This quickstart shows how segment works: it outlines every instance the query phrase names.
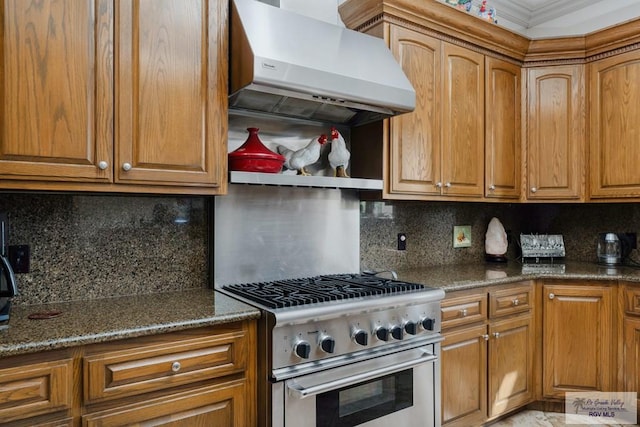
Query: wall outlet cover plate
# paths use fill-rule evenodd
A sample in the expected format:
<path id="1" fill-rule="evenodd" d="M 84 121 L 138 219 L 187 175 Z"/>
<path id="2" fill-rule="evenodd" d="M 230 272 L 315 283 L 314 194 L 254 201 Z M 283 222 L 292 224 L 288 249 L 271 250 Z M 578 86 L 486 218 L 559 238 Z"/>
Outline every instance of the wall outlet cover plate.
<path id="1" fill-rule="evenodd" d="M 453 233 L 453 248 L 459 248 L 470 247 L 472 243 L 471 230 L 471 225 L 466 225 L 464 226 L 454 226 Z"/>

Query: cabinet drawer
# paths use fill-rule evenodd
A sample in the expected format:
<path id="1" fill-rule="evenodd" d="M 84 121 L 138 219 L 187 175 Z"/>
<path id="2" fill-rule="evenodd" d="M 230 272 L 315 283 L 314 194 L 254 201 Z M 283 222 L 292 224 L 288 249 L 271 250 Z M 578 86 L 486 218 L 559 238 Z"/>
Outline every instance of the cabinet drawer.
<path id="1" fill-rule="evenodd" d="M 443 300 L 441 306 L 442 329 L 483 321 L 487 318 L 487 297 L 485 292 L 480 294 L 457 297 Z"/>
<path id="2" fill-rule="evenodd" d="M 72 359 L 66 359 L 0 369 L 0 424 L 7 422 L 68 409 L 72 407 L 72 382 L 73 378 Z"/>
<path id="3" fill-rule="evenodd" d="M 640 315 L 640 287 L 625 287 L 625 310 L 627 314 Z"/>
<path id="4" fill-rule="evenodd" d="M 496 290 L 489 293 L 489 316 L 492 318 L 528 311 L 532 308 L 533 300 L 533 286 L 530 284 L 502 290 Z"/>
<path id="5" fill-rule="evenodd" d="M 194 338 L 175 341 L 154 342 L 153 344 L 131 346 L 127 349 L 119 345 L 115 351 L 106 351 L 86 356 L 83 361 L 84 377 L 84 396 L 86 404 L 140 394 L 219 377 L 244 371 L 247 364 L 247 339 L 244 330 L 216 335 L 205 335 Z"/>
<path id="6" fill-rule="evenodd" d="M 245 396 L 245 390 L 246 386 L 244 380 L 237 380 L 231 382 L 195 389 L 113 409 L 86 415 L 82 417 L 82 425 L 87 427 L 135 425 L 144 425 L 181 427 L 202 426 L 221 426 L 238 427 L 250 425 Z"/>

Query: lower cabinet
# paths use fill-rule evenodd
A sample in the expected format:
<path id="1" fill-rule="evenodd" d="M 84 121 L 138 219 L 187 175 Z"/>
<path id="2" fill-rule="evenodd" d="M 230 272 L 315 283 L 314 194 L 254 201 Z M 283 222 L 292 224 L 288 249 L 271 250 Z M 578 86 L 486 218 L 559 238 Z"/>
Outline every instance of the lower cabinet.
<path id="1" fill-rule="evenodd" d="M 534 382 L 533 378 L 535 331 L 533 318 L 533 284 L 528 282 L 524 284 L 504 285 L 494 288 L 483 288 L 468 292 L 452 292 L 442 303 L 442 324 L 444 339 L 442 346 L 442 424 L 448 426 L 476 426 L 529 403 L 534 399 Z"/>
<path id="2" fill-rule="evenodd" d="M 544 398 L 564 399 L 566 392 L 614 391 L 614 373 L 615 369 L 613 354 L 614 332 L 613 293 L 615 287 L 593 283 L 564 281 L 546 281 L 543 286 L 542 294 L 543 322 L 542 326 L 543 346 L 543 360 L 542 393 Z"/>
<path id="3" fill-rule="evenodd" d="M 623 353 L 623 374 L 624 382 L 622 385 L 623 391 L 632 392 L 640 392 L 640 286 L 625 285 L 623 293 L 625 311 L 623 325 L 624 348 Z M 639 394 L 638 406 L 640 409 L 640 396 Z"/>
<path id="4" fill-rule="evenodd" d="M 157 426 L 188 427 L 195 426 L 223 427 L 236 426 L 240 427 L 252 425 L 246 398 L 247 388 L 243 379 L 196 389 L 180 393 L 173 394 L 131 405 L 120 406 L 116 408 L 83 416 L 82 420 L 83 426 L 90 427 L 138 424 Z"/>
<path id="5" fill-rule="evenodd" d="M 120 426 L 125 425 L 247 427 L 256 425 L 256 328 L 255 321 L 240 322 L 96 344 L 59 351 L 0 359 L 0 425 L 25 426 Z"/>

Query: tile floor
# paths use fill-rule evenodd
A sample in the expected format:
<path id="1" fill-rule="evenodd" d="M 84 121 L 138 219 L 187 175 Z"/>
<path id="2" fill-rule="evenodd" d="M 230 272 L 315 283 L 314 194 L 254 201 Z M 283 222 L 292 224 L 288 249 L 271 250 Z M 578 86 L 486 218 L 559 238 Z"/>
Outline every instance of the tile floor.
<path id="1" fill-rule="evenodd" d="M 576 424 L 565 424 L 565 413 L 559 413 L 545 412 L 533 410 L 525 410 L 510 417 L 497 422 L 491 425 L 491 427 L 561 427 L 566 425 L 575 427 L 579 426 Z M 628 427 L 617 424 L 615 427 Z M 609 426 L 601 423 L 600 427 Z M 637 426 L 637 424 L 631 426 Z"/>

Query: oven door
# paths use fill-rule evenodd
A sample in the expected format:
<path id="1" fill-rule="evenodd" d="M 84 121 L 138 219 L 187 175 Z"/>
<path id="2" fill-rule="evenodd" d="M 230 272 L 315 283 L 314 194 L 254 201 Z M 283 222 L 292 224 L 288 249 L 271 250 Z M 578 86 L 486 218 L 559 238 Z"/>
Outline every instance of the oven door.
<path id="1" fill-rule="evenodd" d="M 439 344 L 431 344 L 307 375 L 286 380 L 283 387 L 284 397 L 284 427 L 325 427 L 358 426 L 374 427 L 383 426 L 424 427 L 440 427 L 439 374 L 439 363 L 437 355 Z"/>

